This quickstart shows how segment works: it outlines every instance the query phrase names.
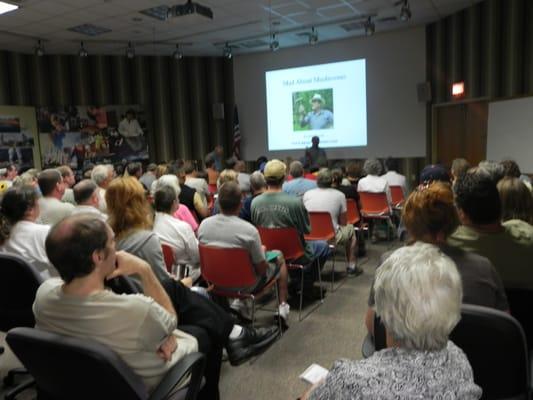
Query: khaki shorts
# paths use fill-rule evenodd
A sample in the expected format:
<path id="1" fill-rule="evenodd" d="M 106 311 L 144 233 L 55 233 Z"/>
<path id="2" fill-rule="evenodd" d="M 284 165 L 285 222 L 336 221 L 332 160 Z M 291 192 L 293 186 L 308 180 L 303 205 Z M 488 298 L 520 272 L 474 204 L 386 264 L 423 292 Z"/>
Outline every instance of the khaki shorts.
<path id="1" fill-rule="evenodd" d="M 336 244 L 339 245 L 343 245 L 352 240 L 353 237 L 355 233 L 354 231 L 354 227 L 352 224 L 348 224 L 344 226 L 339 226 L 339 227 L 336 233 Z"/>

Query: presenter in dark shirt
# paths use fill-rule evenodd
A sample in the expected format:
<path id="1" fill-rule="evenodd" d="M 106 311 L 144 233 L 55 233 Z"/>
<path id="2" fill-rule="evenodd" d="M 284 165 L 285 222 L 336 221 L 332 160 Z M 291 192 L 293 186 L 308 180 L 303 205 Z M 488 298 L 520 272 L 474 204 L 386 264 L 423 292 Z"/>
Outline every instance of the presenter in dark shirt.
<path id="1" fill-rule="evenodd" d="M 318 136 L 314 136 L 312 139 L 312 146 L 306 149 L 304 159 L 302 162 L 307 168 L 312 169 L 317 169 L 321 167 L 327 167 L 327 158 L 325 150 L 319 147 L 320 140 Z"/>

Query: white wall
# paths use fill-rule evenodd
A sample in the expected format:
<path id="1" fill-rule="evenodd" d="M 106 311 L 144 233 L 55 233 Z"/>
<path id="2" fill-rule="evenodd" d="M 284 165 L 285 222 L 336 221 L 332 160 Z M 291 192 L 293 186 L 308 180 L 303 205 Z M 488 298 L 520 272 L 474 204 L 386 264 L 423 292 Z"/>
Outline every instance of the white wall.
<path id="1" fill-rule="evenodd" d="M 487 159 L 497 161 L 505 159 L 513 159 L 518 163 L 522 172 L 529 173 L 533 173 L 533 97 L 528 97 L 524 98 L 489 103 L 488 131 L 487 142 Z"/>
<path id="2" fill-rule="evenodd" d="M 303 156 L 303 151 L 267 152 L 267 132 L 265 78 L 265 72 L 269 70 L 317 64 L 363 58 L 367 60 L 367 81 L 368 145 L 364 147 L 327 149 L 328 158 L 333 159 L 380 157 L 424 157 L 426 152 L 426 105 L 417 101 L 416 85 L 425 81 L 425 27 L 419 27 L 405 30 L 383 33 L 367 38 L 354 38 L 328 42 L 316 45 L 282 49 L 275 53 L 269 52 L 238 56 L 234 59 L 235 95 L 238 108 L 242 138 L 241 148 L 244 159 L 253 160 L 262 155 L 281 158 L 286 156 L 299 157 Z"/>

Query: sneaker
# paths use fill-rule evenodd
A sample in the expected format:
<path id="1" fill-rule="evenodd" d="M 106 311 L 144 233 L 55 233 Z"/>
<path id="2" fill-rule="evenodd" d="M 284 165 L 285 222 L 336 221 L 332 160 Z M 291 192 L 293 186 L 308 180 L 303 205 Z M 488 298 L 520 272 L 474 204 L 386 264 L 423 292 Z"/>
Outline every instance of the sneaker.
<path id="1" fill-rule="evenodd" d="M 237 366 L 243 363 L 252 357 L 260 353 L 276 340 L 279 334 L 279 329 L 275 326 L 270 327 L 258 328 L 253 329 L 248 327 L 243 327 L 243 331 L 239 337 L 235 339 L 229 339 L 226 348 L 228 353 L 228 357 L 231 365 Z"/>
<path id="2" fill-rule="evenodd" d="M 280 303 L 278 310 L 278 315 L 280 315 L 283 319 L 287 321 L 289 317 L 290 309 L 290 305 L 285 302 L 281 304 Z"/>
<path id="3" fill-rule="evenodd" d="M 351 276 L 358 276 L 362 274 L 363 272 L 363 270 L 359 267 L 348 267 L 347 270 L 348 275 Z"/>

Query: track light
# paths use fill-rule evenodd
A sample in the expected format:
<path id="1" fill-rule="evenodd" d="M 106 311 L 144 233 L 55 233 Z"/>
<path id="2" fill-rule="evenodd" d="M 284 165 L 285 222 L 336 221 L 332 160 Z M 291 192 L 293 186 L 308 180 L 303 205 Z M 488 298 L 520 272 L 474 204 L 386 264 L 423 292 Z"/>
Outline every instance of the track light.
<path id="1" fill-rule="evenodd" d="M 404 1 L 401 8 L 400 16 L 400 20 L 406 22 L 410 20 L 412 15 L 411 13 L 410 6 L 408 0 L 404 0 Z"/>
<path id="2" fill-rule="evenodd" d="M 309 44 L 311 45 L 315 45 L 318 41 L 318 34 L 313 26 L 311 32 L 309 35 Z"/>
<path id="3" fill-rule="evenodd" d="M 223 50 L 223 57 L 228 58 L 226 59 L 230 59 L 233 57 L 232 50 L 232 49 L 228 42 L 226 42 L 224 47 Z"/>
<path id="4" fill-rule="evenodd" d="M 80 48 L 78 52 L 79 57 L 81 58 L 88 57 L 88 52 L 84 46 L 84 44 L 82 40 L 80 43 Z"/>
<path id="5" fill-rule="evenodd" d="M 177 60 L 181 60 L 183 58 L 183 54 L 181 50 L 180 49 L 179 44 L 176 44 L 176 48 L 173 53 L 172 56 L 173 58 Z"/>
<path id="6" fill-rule="evenodd" d="M 365 34 L 367 36 L 372 36 L 375 32 L 375 25 L 373 21 L 372 23 L 371 17 L 368 17 L 367 22 L 366 20 L 364 24 Z"/>
<path id="7" fill-rule="evenodd" d="M 35 55 L 39 57 L 44 56 L 45 52 L 44 46 L 43 45 L 40 39 L 39 41 L 38 39 L 37 44 L 37 45 L 34 50 Z"/>
<path id="8" fill-rule="evenodd" d="M 270 50 L 273 51 L 277 51 L 279 48 L 279 42 L 276 38 L 275 32 L 274 34 L 272 34 L 270 45 Z"/>
<path id="9" fill-rule="evenodd" d="M 133 59 L 135 56 L 135 50 L 131 42 L 132 41 L 128 42 L 128 46 L 126 50 L 125 54 L 128 59 Z"/>

